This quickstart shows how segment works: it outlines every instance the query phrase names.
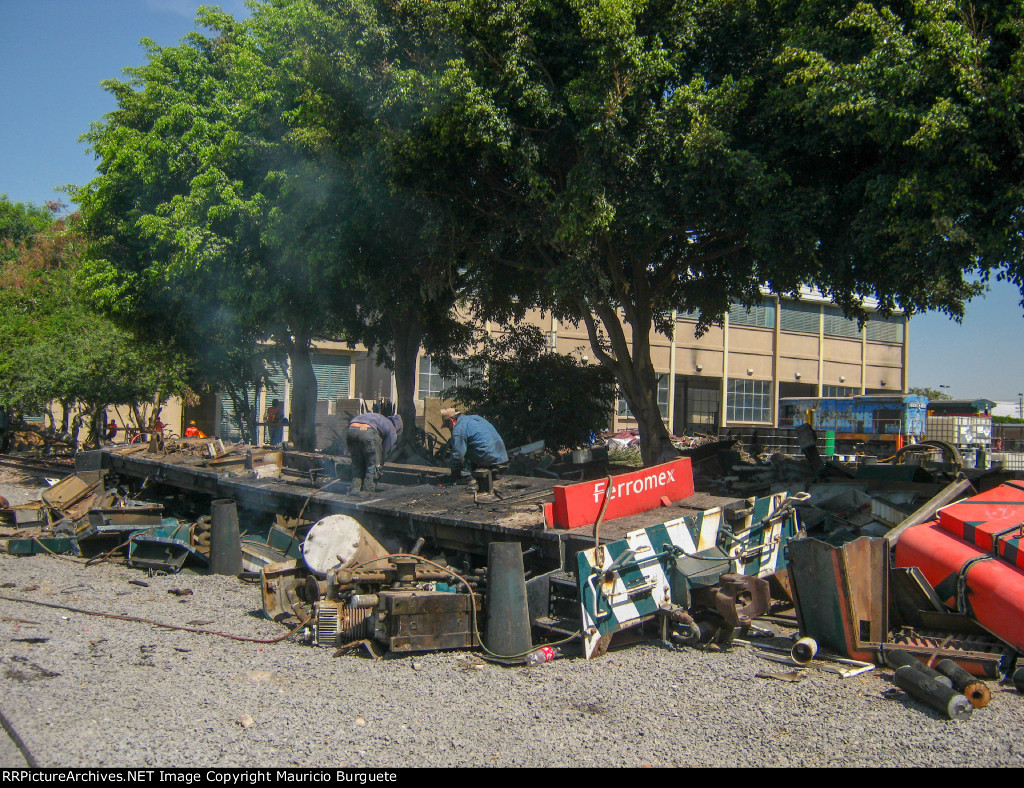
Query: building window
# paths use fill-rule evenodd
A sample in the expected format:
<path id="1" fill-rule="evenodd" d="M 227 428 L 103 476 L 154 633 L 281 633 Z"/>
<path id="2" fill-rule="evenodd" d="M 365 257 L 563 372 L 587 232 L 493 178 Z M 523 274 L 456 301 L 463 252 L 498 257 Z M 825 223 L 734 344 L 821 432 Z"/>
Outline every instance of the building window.
<path id="1" fill-rule="evenodd" d="M 668 419 L 669 383 L 669 374 L 660 374 L 657 378 L 657 395 L 659 408 L 662 419 Z M 618 395 L 617 414 L 620 418 L 634 418 L 626 400 L 620 390 Z"/>
<path id="2" fill-rule="evenodd" d="M 780 307 L 780 330 L 785 331 L 818 334 L 821 308 L 819 304 L 802 302 L 782 301 Z"/>
<path id="3" fill-rule="evenodd" d="M 748 308 L 740 304 L 732 304 L 729 311 L 729 319 L 730 325 L 769 328 L 775 328 L 775 310 L 774 301 L 767 304 L 761 304 Z"/>
<path id="4" fill-rule="evenodd" d="M 728 383 L 726 417 L 729 422 L 770 422 L 772 407 L 772 381 L 741 379 L 730 379 Z"/>
<path id="5" fill-rule="evenodd" d="M 425 355 L 420 359 L 419 372 L 419 399 L 434 398 L 440 397 L 441 391 L 450 386 L 452 382 L 448 379 L 443 378 L 440 374 L 429 355 Z"/>
<path id="6" fill-rule="evenodd" d="M 691 387 L 688 392 L 688 402 L 689 412 L 687 420 L 693 428 L 712 430 L 718 422 L 720 405 L 720 390 L 716 389 Z"/>
<path id="7" fill-rule="evenodd" d="M 831 336 L 851 338 L 859 338 L 861 332 L 857 321 L 846 318 L 838 307 L 826 306 L 824 310 L 824 321 L 823 330 L 825 335 Z"/>
<path id="8" fill-rule="evenodd" d="M 842 398 L 854 396 L 859 392 L 859 389 L 853 387 L 830 385 L 822 385 L 822 396 L 832 398 Z"/>
<path id="9" fill-rule="evenodd" d="M 880 317 L 873 317 L 867 321 L 865 327 L 867 340 L 894 343 L 902 343 L 904 338 L 904 321 L 902 317 L 894 317 L 887 319 Z"/>
<path id="10" fill-rule="evenodd" d="M 428 354 L 420 358 L 419 373 L 418 399 L 439 398 L 444 390 L 456 385 L 467 385 L 470 381 L 469 376 L 460 374 L 454 379 L 442 377 L 437 367 Z M 474 362 L 472 369 L 479 369 L 479 364 Z"/>

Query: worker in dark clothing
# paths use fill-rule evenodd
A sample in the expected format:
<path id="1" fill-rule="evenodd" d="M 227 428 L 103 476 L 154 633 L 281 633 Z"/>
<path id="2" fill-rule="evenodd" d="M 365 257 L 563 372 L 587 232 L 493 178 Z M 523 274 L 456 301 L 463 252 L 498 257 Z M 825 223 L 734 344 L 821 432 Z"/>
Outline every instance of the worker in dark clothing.
<path id="1" fill-rule="evenodd" d="M 385 417 L 377 413 L 365 413 L 355 417 L 350 421 L 346 436 L 347 447 L 352 459 L 352 484 L 350 492 L 354 494 L 363 491 L 371 493 L 376 492 L 376 481 L 382 474 L 383 461 L 395 446 L 402 432 L 403 424 L 400 415 Z"/>
<path id="2" fill-rule="evenodd" d="M 450 465 L 454 482 L 461 478 L 464 466 L 468 463 L 474 468 L 483 469 L 493 469 L 508 463 L 508 456 L 502 439 L 495 428 L 487 420 L 480 416 L 459 414 L 455 409 L 450 408 L 441 411 L 443 425 L 452 431 Z"/>

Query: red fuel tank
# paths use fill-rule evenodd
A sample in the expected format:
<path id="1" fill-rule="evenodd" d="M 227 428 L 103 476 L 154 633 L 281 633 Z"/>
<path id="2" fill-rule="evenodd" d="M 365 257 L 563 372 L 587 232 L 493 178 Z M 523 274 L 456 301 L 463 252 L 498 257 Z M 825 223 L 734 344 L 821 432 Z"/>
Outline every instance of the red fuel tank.
<path id="1" fill-rule="evenodd" d="M 966 588 L 965 597 L 978 623 L 1015 648 L 1024 650 L 1024 570 L 993 554 L 948 532 L 936 521 L 912 527 L 902 533 L 896 545 L 895 562 L 897 567 L 919 567 L 932 586 L 938 586 L 950 577 L 963 576 Z M 956 599 L 951 595 L 943 601 L 956 605 Z"/>

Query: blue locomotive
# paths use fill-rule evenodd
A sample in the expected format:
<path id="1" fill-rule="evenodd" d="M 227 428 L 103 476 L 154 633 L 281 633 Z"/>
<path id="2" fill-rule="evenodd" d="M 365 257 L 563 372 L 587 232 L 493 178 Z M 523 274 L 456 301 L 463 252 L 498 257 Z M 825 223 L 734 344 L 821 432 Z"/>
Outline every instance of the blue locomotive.
<path id="1" fill-rule="evenodd" d="M 818 431 L 831 431 L 835 432 L 836 450 L 839 454 L 860 451 L 882 455 L 893 453 L 907 444 L 922 440 L 926 431 L 928 398 L 920 395 L 863 395 L 843 398 L 780 398 L 780 427 L 794 427 L 807 422 Z"/>

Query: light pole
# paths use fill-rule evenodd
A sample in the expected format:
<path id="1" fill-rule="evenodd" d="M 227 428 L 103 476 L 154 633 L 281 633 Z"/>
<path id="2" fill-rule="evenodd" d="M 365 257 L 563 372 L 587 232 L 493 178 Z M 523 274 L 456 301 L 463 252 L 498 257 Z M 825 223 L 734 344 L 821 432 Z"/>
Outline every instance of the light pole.
<path id="1" fill-rule="evenodd" d="M 1018 393 L 1018 418 L 1024 418 L 1024 393 Z"/>
<path id="2" fill-rule="evenodd" d="M 949 393 L 950 385 L 943 384 L 939 384 L 940 393 L 944 395 L 944 398 L 951 398 L 951 395 Z"/>

